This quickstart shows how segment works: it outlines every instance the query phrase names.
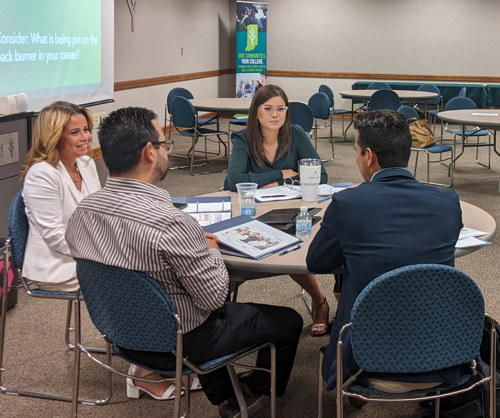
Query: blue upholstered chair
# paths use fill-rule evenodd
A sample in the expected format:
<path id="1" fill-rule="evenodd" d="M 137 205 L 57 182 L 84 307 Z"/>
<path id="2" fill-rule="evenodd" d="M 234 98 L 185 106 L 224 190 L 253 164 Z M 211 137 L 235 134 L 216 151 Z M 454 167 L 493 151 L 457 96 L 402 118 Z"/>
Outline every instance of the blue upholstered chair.
<path id="1" fill-rule="evenodd" d="M 392 89 L 389 84 L 388 84 L 384 82 L 373 82 L 368 85 L 366 89 L 369 90 L 392 90 Z M 365 111 L 369 110 L 369 101 L 366 101 L 364 105 L 360 108 L 359 107 L 358 111 Z"/>
<path id="2" fill-rule="evenodd" d="M 462 145 L 462 154 L 465 146 L 476 147 L 476 162 L 481 165 L 487 168 L 490 168 L 491 162 L 491 136 L 490 132 L 479 127 L 463 131 L 462 129 L 450 129 L 447 122 L 444 130 L 449 133 L 453 134 L 454 148 L 454 152 L 456 156 L 456 149 L 457 137 L 460 138 Z M 449 100 L 445 106 L 446 111 L 452 110 L 471 109 L 471 110 L 478 109 L 476 103 L 470 98 L 462 96 L 458 96 Z M 479 162 L 478 154 L 479 146 L 484 146 L 488 145 L 488 163 L 486 164 Z M 480 137 L 488 137 L 488 143 L 482 145 L 478 142 Z M 476 144 L 472 144 L 466 145 L 466 143 L 469 138 L 476 138 Z"/>
<path id="3" fill-rule="evenodd" d="M 388 83 L 384 82 L 371 82 L 367 87 L 368 90 L 392 90 L 392 89 Z"/>
<path id="4" fill-rule="evenodd" d="M 189 100 L 184 97 L 178 96 L 174 98 L 172 106 L 173 111 L 172 116 L 172 123 L 178 130 L 178 134 L 182 137 L 190 137 L 192 141 L 191 146 L 186 156 L 190 165 L 181 168 L 189 168 L 192 175 L 197 174 L 193 172 L 196 148 L 199 138 L 204 138 L 205 142 L 204 152 L 205 160 L 203 163 L 197 164 L 197 166 L 208 164 L 208 154 L 220 155 L 220 147 L 218 152 L 211 152 L 207 150 L 207 141 L 209 136 L 217 136 L 216 140 L 218 144 L 222 144 L 225 150 L 224 157 L 229 158 L 228 146 L 229 142 L 229 135 L 227 131 L 206 128 L 200 125 L 196 110 Z M 227 142 L 222 140 L 220 136 L 226 136 Z M 199 174 L 207 174 L 205 173 L 196 173 Z"/>
<path id="5" fill-rule="evenodd" d="M 181 87 L 177 87 L 172 89 L 167 96 L 167 100 L 165 106 L 165 112 L 164 125 L 165 133 L 166 135 L 167 121 L 171 125 L 168 127 L 169 131 L 168 137 L 170 141 L 172 129 L 175 129 L 172 119 L 173 107 L 173 101 L 177 96 L 184 97 L 187 99 L 193 99 L 194 97 L 192 93 L 187 89 Z M 209 119 L 203 118 L 199 118 L 198 122 L 200 126 L 205 125 L 217 125 L 217 129 L 219 129 L 219 122 L 218 115 L 214 117 Z"/>
<path id="6" fill-rule="evenodd" d="M 331 102 L 331 108 L 330 112 L 332 117 L 331 124 L 333 124 L 333 116 L 338 115 L 342 115 L 342 137 L 345 141 L 344 123 L 345 119 L 345 115 L 351 113 L 351 111 L 344 109 L 335 107 L 335 103 L 334 94 L 332 90 L 328 85 L 321 84 L 318 91 L 327 94 Z M 330 129 L 330 135 L 333 139 L 332 129 Z"/>
<path id="7" fill-rule="evenodd" d="M 487 376 L 481 379 L 475 377 L 476 362 L 480 355 L 480 348 L 485 321 L 484 301 L 480 290 L 471 277 L 456 268 L 434 264 L 421 264 L 399 268 L 382 275 L 367 285 L 355 301 L 351 314 L 351 322 L 343 327 L 338 338 L 337 385 L 337 417 L 343 417 L 343 396 L 360 399 L 364 401 L 398 401 L 435 400 L 436 417 L 439 416 L 440 398 L 464 392 L 487 382 L 493 395 L 490 400 L 490 412 L 495 410 L 495 395 L 494 380 Z M 414 374 L 436 371 L 468 363 L 470 368 L 460 376 L 459 386 L 440 385 L 434 388 L 400 393 L 388 393 L 363 384 L 361 378 L 365 373 L 375 373 L 379 375 L 387 373 Z M 354 359 L 361 369 L 343 383 L 342 342 L 349 329 Z M 494 340 L 490 358 L 490 364 L 495 371 L 496 352 Z M 320 396 L 319 409 L 322 417 L 322 401 Z M 323 388 L 323 381 L 320 376 L 320 395 Z M 487 315 L 490 325 L 494 324 L 494 320 Z"/>
<path id="8" fill-rule="evenodd" d="M 298 124 L 311 138 L 311 132 L 313 127 L 314 119 L 314 115 L 312 110 L 307 103 L 292 101 L 289 104 L 288 109 L 290 116 L 290 120 L 291 124 Z"/>
<path id="9" fill-rule="evenodd" d="M 315 147 L 317 150 L 318 130 L 327 126 L 323 121 L 329 121 L 331 116 L 330 110 L 331 102 L 327 94 L 321 92 L 317 92 L 310 97 L 308 101 L 308 106 L 312 109 L 314 117 L 313 131 L 313 135 L 315 143 Z M 332 158 L 329 160 L 333 160 L 334 156 L 334 140 L 332 136 L 330 136 L 329 139 L 331 143 Z"/>
<path id="10" fill-rule="evenodd" d="M 241 365 L 238 360 L 261 349 L 271 349 L 271 369 L 267 370 L 271 375 L 271 416 L 275 418 L 275 407 L 276 359 L 275 346 L 271 343 L 250 347 L 203 364 L 195 364 L 182 356 L 183 350 L 182 318 L 178 315 L 169 295 L 159 283 L 145 273 L 102 264 L 86 260 L 77 260 L 77 274 L 91 320 L 105 338 L 108 352 L 107 363 L 100 362 L 80 344 L 80 316 L 77 308 L 75 328 L 78 349 L 75 354 L 75 375 L 73 393 L 73 399 L 78 399 L 79 387 L 80 356 L 82 351 L 93 361 L 108 370 L 111 384 L 111 373 L 138 379 L 114 368 L 111 363 L 111 352 L 139 366 L 157 373 L 166 378 L 176 378 L 176 387 L 180 388 L 182 375 L 194 373 L 202 375 L 223 367 L 227 367 L 240 408 L 242 418 L 247 416 L 246 404 L 234 369 L 235 365 L 251 369 L 256 368 L 251 365 Z M 176 367 L 171 370 L 159 370 L 148 367 L 129 358 L 119 347 L 132 350 L 172 353 L 176 356 Z M 174 417 L 180 416 L 181 397 L 176 395 L 174 407 Z M 190 385 L 186 385 L 187 410 L 185 416 L 189 413 Z M 73 417 L 77 414 L 78 402 L 73 402 Z"/>
<path id="11" fill-rule="evenodd" d="M 453 183 L 453 146 L 438 143 L 426 148 L 411 147 L 412 151 L 416 152 L 414 173 L 415 178 L 417 174 L 418 157 L 421 152 L 425 152 L 427 157 L 426 184 L 436 185 L 444 187 L 452 187 Z M 450 183 L 446 184 L 430 182 L 430 163 L 442 163 L 447 160 L 450 160 L 450 163 L 446 165 L 448 169 L 448 175 L 450 178 Z M 404 115 L 409 124 L 415 120 L 420 119 L 418 112 L 414 108 L 407 106 L 401 106 L 396 110 L 400 113 Z M 430 160 L 430 155 L 439 155 L 439 160 Z M 441 154 L 450 152 L 449 157 L 443 159 Z"/>
<path id="12" fill-rule="evenodd" d="M 72 306 L 77 297 L 75 292 L 68 292 L 46 291 L 31 287 L 31 282 L 23 276 L 22 271 L 26 242 L 28 236 L 29 226 L 28 220 L 25 211 L 25 207 L 21 188 L 15 195 L 12 200 L 9 210 L 8 221 L 8 233 L 11 238 L 10 243 L 10 248 L 14 270 L 17 277 L 15 282 L 21 282 L 27 293 L 30 297 L 54 300 L 54 299 L 67 300 L 67 310 L 65 326 L 65 343 L 69 349 L 75 350 L 75 346 L 70 342 L 70 333 L 73 329 L 71 328 Z M 68 395 L 52 394 L 25 390 L 6 387 L 1 381 L 2 374 L 6 371 L 3 364 L 3 354 L 6 326 L 6 321 L 4 316 L 0 323 L 0 390 L 5 393 L 49 399 L 67 401 L 72 401 L 72 397 Z M 86 348 L 94 353 L 104 353 L 105 349 L 93 348 Z M 93 400 L 85 399 L 84 401 L 90 403 L 98 403 L 103 400 Z M 6 294 L 7 289 L 3 288 L 2 294 Z"/>
<path id="13" fill-rule="evenodd" d="M 432 99 L 424 100 L 416 102 L 415 107 L 419 113 L 426 115 L 431 123 L 433 123 L 433 128 L 435 133 L 435 127 L 436 123 L 437 115 L 444 107 L 443 98 L 439 89 L 435 84 L 423 84 L 417 88 L 417 91 L 430 92 L 439 94 L 438 96 Z M 423 106 L 423 109 L 420 108 Z"/>
<path id="14" fill-rule="evenodd" d="M 400 106 L 400 100 L 398 94 L 391 90 L 384 89 L 382 90 L 378 90 L 371 95 L 368 107 L 370 111 L 371 110 L 386 109 L 393 110 L 397 110 Z"/>

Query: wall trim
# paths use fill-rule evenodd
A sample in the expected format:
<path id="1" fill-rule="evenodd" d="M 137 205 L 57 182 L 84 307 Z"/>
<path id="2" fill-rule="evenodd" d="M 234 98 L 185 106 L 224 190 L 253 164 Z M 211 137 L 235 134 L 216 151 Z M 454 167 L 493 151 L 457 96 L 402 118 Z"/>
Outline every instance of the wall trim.
<path id="1" fill-rule="evenodd" d="M 417 80 L 457 82 L 499 83 L 500 81 L 500 77 L 484 76 L 470 76 L 448 75 L 421 75 L 399 74 L 365 73 L 324 72 L 285 71 L 281 70 L 270 70 L 267 72 L 268 76 L 293 77 L 298 77 L 302 78 L 306 77 L 313 78 L 351 79 L 373 79 L 396 80 Z"/>
<path id="2" fill-rule="evenodd" d="M 336 72 L 319 72 L 276 70 L 268 70 L 267 75 L 272 76 L 302 78 L 319 78 L 372 80 L 370 79 L 392 80 L 417 81 L 458 82 L 473 82 L 486 84 L 491 83 L 500 83 L 500 77 L 484 76 L 435 75 L 386 74 L 382 73 L 358 73 Z M 214 77 L 231 74 L 235 74 L 235 68 L 224 69 L 201 72 L 181 74 L 150 78 L 116 82 L 114 85 L 114 91 L 118 91 L 174 83 L 198 79 Z"/>
<path id="3" fill-rule="evenodd" d="M 181 74 L 166 76 L 134 80 L 115 82 L 114 87 L 114 91 L 118 91 L 160 85 L 205 78 L 215 77 L 228 74 L 234 74 L 236 69 L 221 69 L 217 70 L 193 73 Z"/>

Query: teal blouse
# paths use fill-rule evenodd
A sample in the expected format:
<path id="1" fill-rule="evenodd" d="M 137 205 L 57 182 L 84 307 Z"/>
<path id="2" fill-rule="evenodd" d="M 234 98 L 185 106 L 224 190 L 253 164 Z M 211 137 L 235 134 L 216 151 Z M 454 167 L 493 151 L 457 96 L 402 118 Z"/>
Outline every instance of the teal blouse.
<path id="1" fill-rule="evenodd" d="M 249 148 L 246 135 L 246 130 L 236 131 L 232 133 L 232 150 L 227 174 L 224 184 L 224 190 L 236 191 L 236 184 L 243 182 L 252 182 L 256 183 L 261 187 L 270 183 L 277 181 L 279 185 L 283 185 L 282 169 L 291 169 L 299 173 L 299 160 L 305 158 L 320 158 L 307 135 L 302 128 L 297 125 L 292 125 L 292 139 L 289 151 L 279 159 L 275 159 L 271 164 L 265 157 L 263 160 L 263 166 L 259 167 L 252 157 Z M 328 177 L 323 163 L 321 163 L 321 177 L 320 184 L 327 183 Z M 276 156 L 279 155 L 282 144 L 282 138 L 279 136 Z M 297 175 L 293 180 L 299 180 L 299 175 Z"/>

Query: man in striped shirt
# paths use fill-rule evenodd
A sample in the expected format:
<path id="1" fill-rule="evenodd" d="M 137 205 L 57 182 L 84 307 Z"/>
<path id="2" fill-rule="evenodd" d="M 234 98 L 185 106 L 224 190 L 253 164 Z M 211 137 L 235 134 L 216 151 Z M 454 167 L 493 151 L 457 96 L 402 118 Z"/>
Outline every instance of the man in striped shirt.
<path id="1" fill-rule="evenodd" d="M 99 138 L 103 157 L 110 174 L 105 187 L 82 201 L 70 220 L 65 236 L 74 257 L 145 272 L 157 280 L 168 292 L 182 320 L 184 336 L 184 354 L 195 362 L 204 362 L 255 344 L 271 341 L 275 343 L 277 350 L 277 396 L 283 395 L 291 372 L 302 327 L 302 317 L 291 308 L 255 304 L 225 302 L 229 287 L 229 277 L 219 250 L 216 236 L 205 234 L 195 219 L 174 207 L 168 192 L 154 185 L 165 177 L 168 169 L 168 158 L 165 139 L 152 111 L 142 108 L 125 108 L 112 112 L 101 124 Z M 204 391 L 211 403 L 219 406 L 220 416 L 231 416 L 239 412 L 233 400 L 234 396 L 227 370 L 223 368 L 208 375 L 199 377 Z M 131 358 L 157 369 L 174 367 L 174 356 L 170 353 L 148 353 L 123 349 Z M 262 372 L 254 372 L 244 378 L 244 388 L 250 400 L 260 399 L 259 395 L 268 393 L 270 386 L 269 374 Z M 266 368 L 270 361 L 268 352 L 260 352 L 256 362 Z M 134 385 L 140 386 L 143 382 L 134 381 Z"/>

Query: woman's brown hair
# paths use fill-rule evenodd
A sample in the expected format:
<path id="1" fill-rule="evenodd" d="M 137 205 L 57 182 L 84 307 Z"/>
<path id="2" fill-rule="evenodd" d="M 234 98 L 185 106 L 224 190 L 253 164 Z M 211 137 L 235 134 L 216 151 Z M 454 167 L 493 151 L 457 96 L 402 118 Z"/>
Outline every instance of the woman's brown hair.
<path id="1" fill-rule="evenodd" d="M 257 116 L 257 111 L 260 106 L 271 98 L 279 96 L 285 101 L 285 106 L 289 105 L 288 99 L 284 91 L 279 87 L 275 85 L 266 85 L 259 88 L 256 92 L 251 103 L 247 125 L 247 139 L 250 151 L 253 158 L 259 167 L 262 167 L 264 153 L 263 138 L 260 129 L 260 125 Z M 291 126 L 289 112 L 287 111 L 284 124 L 280 129 L 279 133 L 282 139 L 282 144 L 278 158 L 280 158 L 288 152 L 291 141 Z"/>

